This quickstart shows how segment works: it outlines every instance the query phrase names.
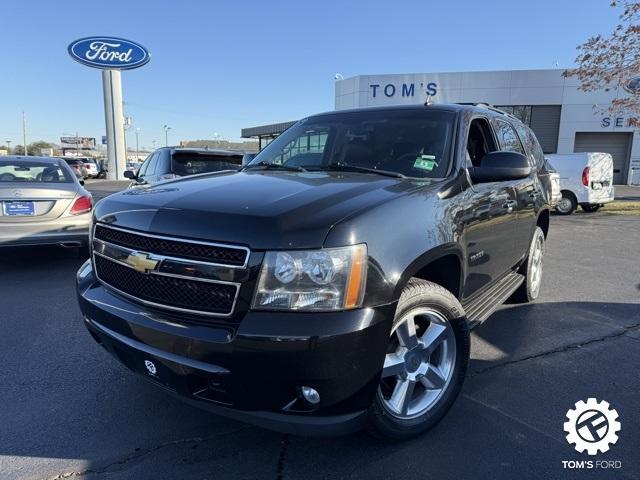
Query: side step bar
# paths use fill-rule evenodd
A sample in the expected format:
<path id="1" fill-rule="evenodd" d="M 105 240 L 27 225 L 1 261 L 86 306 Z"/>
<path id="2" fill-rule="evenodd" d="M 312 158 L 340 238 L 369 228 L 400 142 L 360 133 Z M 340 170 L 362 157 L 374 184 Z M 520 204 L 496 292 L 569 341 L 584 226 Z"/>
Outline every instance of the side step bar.
<path id="1" fill-rule="evenodd" d="M 471 329 L 485 320 L 517 290 L 524 280 L 524 275 L 513 272 L 508 274 L 492 286 L 487 290 L 482 292 L 463 303 L 463 307 Z"/>

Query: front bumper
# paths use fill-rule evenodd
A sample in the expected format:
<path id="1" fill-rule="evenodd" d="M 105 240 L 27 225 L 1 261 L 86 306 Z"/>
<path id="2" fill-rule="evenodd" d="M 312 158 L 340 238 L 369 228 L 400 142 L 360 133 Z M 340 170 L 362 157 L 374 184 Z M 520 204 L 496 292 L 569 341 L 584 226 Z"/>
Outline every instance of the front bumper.
<path id="1" fill-rule="evenodd" d="M 219 320 L 186 319 L 170 313 L 153 310 L 119 296 L 96 281 L 91 265 L 88 261 L 78 272 L 78 295 L 86 326 L 94 338 L 127 367 L 191 403 L 219 414 L 283 432 L 308 435 L 333 435 L 351 432 L 360 428 L 376 392 L 396 304 L 373 308 L 333 313 L 245 312 L 241 319 Z M 304 385 L 315 388 L 321 395 L 320 407 L 312 408 L 299 399 L 299 388 Z"/>

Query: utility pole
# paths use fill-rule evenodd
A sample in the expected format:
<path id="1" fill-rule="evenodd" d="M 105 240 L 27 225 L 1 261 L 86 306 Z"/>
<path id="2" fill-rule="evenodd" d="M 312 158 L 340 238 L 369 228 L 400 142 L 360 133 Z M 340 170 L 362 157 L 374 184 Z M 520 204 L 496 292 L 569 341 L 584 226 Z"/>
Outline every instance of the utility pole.
<path id="1" fill-rule="evenodd" d="M 22 111 L 22 116 L 23 136 L 23 146 L 24 156 L 28 155 L 26 139 L 26 118 L 25 113 L 26 112 Z"/>
<path id="2" fill-rule="evenodd" d="M 136 162 L 140 161 L 139 160 L 139 138 L 140 128 L 136 128 L 135 132 L 136 140 Z"/>
<path id="3" fill-rule="evenodd" d="M 7 154 L 9 155 L 11 154 L 11 150 L 10 145 L 12 142 L 11 140 L 8 140 L 6 141 L 7 145 Z"/>

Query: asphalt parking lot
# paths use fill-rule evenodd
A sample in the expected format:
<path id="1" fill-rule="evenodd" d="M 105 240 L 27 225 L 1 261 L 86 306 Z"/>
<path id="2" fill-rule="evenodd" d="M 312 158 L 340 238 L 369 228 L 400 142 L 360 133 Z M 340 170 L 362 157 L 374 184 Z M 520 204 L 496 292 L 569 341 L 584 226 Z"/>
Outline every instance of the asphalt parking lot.
<path id="1" fill-rule="evenodd" d="M 499 479 L 582 478 L 640 478 L 640 418 L 638 398 L 640 386 L 640 217 L 598 213 L 552 218 L 541 298 L 531 306 L 506 305 L 473 333 L 471 370 L 462 394 L 446 418 L 431 432 L 413 441 L 397 444 L 382 443 L 363 434 L 325 440 L 287 436 L 220 418 L 185 405 L 127 371 L 93 341 L 83 327 L 75 299 L 74 276 L 83 259 L 73 252 L 52 248 L 0 251 L 0 364 L 4 368 L 0 388 L 0 479 L 56 479 L 69 477 L 123 479 L 193 478 L 197 479 L 398 478 L 442 479 L 483 478 Z M 590 397 L 607 400 L 619 413 L 622 426 L 618 443 L 597 459 L 622 461 L 622 467 L 614 470 L 563 470 L 562 460 L 588 460 L 565 442 L 563 428 L 566 412 L 576 401 Z M 104 183 L 98 198 L 113 188 Z"/>

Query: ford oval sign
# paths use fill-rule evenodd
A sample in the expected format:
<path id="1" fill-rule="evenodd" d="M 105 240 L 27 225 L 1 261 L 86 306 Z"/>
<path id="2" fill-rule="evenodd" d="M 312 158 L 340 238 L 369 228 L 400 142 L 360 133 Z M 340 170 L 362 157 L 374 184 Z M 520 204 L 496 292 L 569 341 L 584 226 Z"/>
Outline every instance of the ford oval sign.
<path id="1" fill-rule="evenodd" d="M 632 78 L 624 85 L 624 89 L 628 92 L 634 94 L 639 94 L 640 92 L 640 76 L 635 76 L 637 77 Z"/>
<path id="2" fill-rule="evenodd" d="M 94 68 L 107 69 L 115 69 L 120 70 L 137 68 L 147 63 L 150 59 L 150 54 L 144 47 L 137 43 L 124 39 L 113 37 L 87 37 L 75 41 L 69 45 L 68 50 L 71 57 L 78 62 Z"/>

